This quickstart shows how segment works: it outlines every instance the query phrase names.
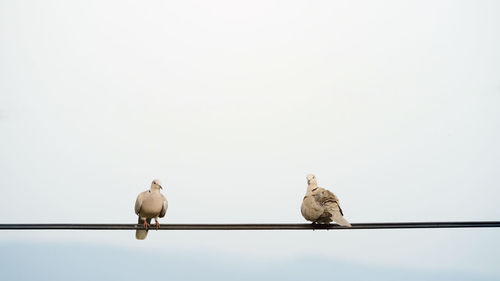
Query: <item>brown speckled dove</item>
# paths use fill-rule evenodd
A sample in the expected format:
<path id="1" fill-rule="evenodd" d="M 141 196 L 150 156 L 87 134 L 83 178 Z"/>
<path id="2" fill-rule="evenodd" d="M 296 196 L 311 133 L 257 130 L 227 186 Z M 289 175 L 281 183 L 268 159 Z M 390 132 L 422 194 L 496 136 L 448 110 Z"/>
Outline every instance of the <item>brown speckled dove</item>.
<path id="1" fill-rule="evenodd" d="M 139 216 L 138 220 L 138 224 L 143 224 L 145 229 L 140 229 L 136 230 L 136 239 L 142 240 L 146 238 L 152 217 L 155 219 L 155 225 L 158 230 L 160 225 L 158 219 L 165 216 L 168 206 L 168 202 L 164 195 L 160 193 L 160 189 L 162 189 L 161 182 L 155 178 L 152 183 L 150 189 L 140 193 L 136 199 L 135 208 L 135 213 Z"/>
<path id="2" fill-rule="evenodd" d="M 307 177 L 308 186 L 306 194 L 301 205 L 301 213 L 305 219 L 314 223 L 323 223 L 328 224 L 332 221 L 342 226 L 351 227 L 351 225 L 348 221 L 344 219 L 342 210 L 340 207 L 338 198 L 333 193 L 328 190 L 318 187 L 315 176 L 310 173 Z"/>

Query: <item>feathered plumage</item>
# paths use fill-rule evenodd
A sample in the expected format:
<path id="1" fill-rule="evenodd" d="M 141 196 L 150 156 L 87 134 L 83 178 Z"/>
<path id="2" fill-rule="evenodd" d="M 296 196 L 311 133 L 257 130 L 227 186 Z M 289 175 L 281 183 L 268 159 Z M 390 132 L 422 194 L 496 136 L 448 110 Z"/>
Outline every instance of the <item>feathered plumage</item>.
<path id="1" fill-rule="evenodd" d="M 308 185 L 307 191 L 302 203 L 301 212 L 305 219 L 314 223 L 319 223 L 328 224 L 333 221 L 342 226 L 351 227 L 351 225 L 343 216 L 342 208 L 340 207 L 338 198 L 330 191 L 317 186 L 316 177 L 311 174 L 307 176 Z"/>
<path id="2" fill-rule="evenodd" d="M 151 185 L 150 189 L 140 193 L 136 199 L 135 208 L 135 212 L 138 216 L 138 224 L 143 224 L 146 229 L 140 229 L 136 230 L 136 239 L 142 240 L 146 238 L 151 219 L 155 218 L 155 226 L 158 228 L 160 225 L 158 221 L 158 217 L 164 217 L 166 213 L 168 206 L 168 202 L 164 195 L 160 193 L 160 189 L 163 189 L 159 180 L 154 180 Z"/>

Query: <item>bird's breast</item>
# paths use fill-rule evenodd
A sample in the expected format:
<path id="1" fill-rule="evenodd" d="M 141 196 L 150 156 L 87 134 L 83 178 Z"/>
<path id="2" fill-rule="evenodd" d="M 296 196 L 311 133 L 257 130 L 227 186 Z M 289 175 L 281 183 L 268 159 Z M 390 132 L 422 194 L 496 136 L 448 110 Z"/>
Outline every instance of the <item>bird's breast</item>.
<path id="1" fill-rule="evenodd" d="M 143 201 L 140 212 L 140 215 L 144 217 L 153 217 L 158 215 L 161 211 L 163 204 L 161 197 L 156 197 L 150 196 Z"/>
<path id="2" fill-rule="evenodd" d="M 301 207 L 301 212 L 303 216 L 306 220 L 313 221 L 314 221 L 322 214 L 324 210 L 322 206 L 319 205 L 316 201 L 313 196 L 306 196 L 303 201 Z"/>

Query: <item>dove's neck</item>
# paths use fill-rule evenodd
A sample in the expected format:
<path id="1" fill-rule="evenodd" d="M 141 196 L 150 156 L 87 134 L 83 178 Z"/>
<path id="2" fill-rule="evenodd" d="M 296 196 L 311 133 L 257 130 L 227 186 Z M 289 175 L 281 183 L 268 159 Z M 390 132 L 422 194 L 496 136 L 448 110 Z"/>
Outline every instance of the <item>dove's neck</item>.
<path id="1" fill-rule="evenodd" d="M 159 193 L 160 192 L 160 188 L 155 186 L 153 186 L 150 188 L 151 192 L 155 192 Z"/>
<path id="2" fill-rule="evenodd" d="M 313 190 L 314 189 L 318 187 L 316 180 L 310 180 L 307 188 L 307 193 L 311 193 Z"/>

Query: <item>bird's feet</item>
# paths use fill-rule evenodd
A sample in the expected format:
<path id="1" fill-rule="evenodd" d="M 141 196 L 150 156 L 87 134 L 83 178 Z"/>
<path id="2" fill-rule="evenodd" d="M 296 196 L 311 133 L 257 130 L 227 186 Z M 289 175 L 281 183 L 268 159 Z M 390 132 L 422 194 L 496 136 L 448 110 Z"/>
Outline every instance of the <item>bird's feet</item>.
<path id="1" fill-rule="evenodd" d="M 143 224 L 143 225 L 145 229 L 149 229 L 150 225 L 146 220 L 145 220 Z"/>
<path id="2" fill-rule="evenodd" d="M 155 218 L 155 225 L 157 231 L 160 227 L 160 224 L 157 218 Z"/>

